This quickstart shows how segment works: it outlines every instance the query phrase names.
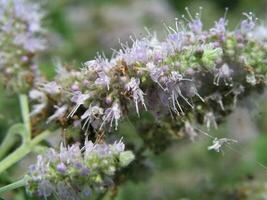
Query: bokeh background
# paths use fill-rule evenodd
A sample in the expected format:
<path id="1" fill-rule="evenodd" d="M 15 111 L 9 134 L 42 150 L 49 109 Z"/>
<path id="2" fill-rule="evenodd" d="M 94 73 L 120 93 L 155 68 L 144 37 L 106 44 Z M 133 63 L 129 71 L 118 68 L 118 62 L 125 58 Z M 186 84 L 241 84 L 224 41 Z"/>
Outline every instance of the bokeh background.
<path id="1" fill-rule="evenodd" d="M 201 137 L 196 141 L 182 140 L 171 146 L 167 150 L 158 155 L 148 155 L 152 158 L 147 164 L 152 170 L 151 172 L 143 171 L 132 175 L 140 178 L 135 181 L 129 181 L 121 187 L 118 193 L 117 200 L 126 200 L 148 199 L 155 200 L 198 199 L 230 199 L 237 200 L 241 199 L 258 200 L 267 200 L 267 159 L 267 98 L 266 94 L 253 94 L 250 98 L 240 102 L 240 106 L 224 123 L 220 125 L 218 130 L 210 130 L 211 135 L 238 139 L 239 143 L 221 153 L 209 152 L 207 148 L 211 142 L 207 137 Z M 199 11 L 199 6 L 203 7 L 202 20 L 207 28 L 217 19 L 225 14 L 225 7 L 229 8 L 227 15 L 230 27 L 234 29 L 243 17 L 243 12 L 252 12 L 259 18 L 258 23 L 266 23 L 267 15 L 267 0 L 261 0 L 49 0 L 41 1 L 46 12 L 45 24 L 48 28 L 47 34 L 49 50 L 40 58 L 42 72 L 48 77 L 52 79 L 55 73 L 53 63 L 55 59 L 60 59 L 64 63 L 68 63 L 77 67 L 81 67 L 81 63 L 93 59 L 98 52 L 108 57 L 112 55 L 113 50 L 120 47 L 119 41 L 124 43 L 130 41 L 130 37 L 142 37 L 146 32 L 145 26 L 151 32 L 156 31 L 159 37 L 163 37 L 166 33 L 163 23 L 174 24 L 174 18 L 185 14 L 185 7 L 189 8 L 192 14 Z M 4 136 L 6 131 L 9 126 L 20 120 L 18 102 L 4 93 L 1 87 L 0 92 L 0 141 Z M 10 172 L 0 176 L 0 183 L 6 183 L 20 176 L 25 169 L 25 160 L 14 166 Z M 29 199 L 22 190 L 18 190 L 11 194 L 10 199 L 19 200 Z M 130 125 L 126 123 L 121 126 L 120 131 L 122 135 L 124 131 L 134 132 Z"/>

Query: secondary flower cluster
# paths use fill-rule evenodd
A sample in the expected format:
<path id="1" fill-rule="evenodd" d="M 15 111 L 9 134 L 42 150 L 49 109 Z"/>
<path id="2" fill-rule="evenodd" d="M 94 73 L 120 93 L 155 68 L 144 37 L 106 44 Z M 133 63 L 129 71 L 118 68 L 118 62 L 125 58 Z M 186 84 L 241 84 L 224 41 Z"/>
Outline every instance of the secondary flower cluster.
<path id="1" fill-rule="evenodd" d="M 77 199 L 86 199 L 100 193 L 113 186 L 113 178 L 117 170 L 128 165 L 133 161 L 134 157 L 131 151 L 125 151 L 125 145 L 121 140 L 110 145 L 105 143 L 99 144 L 94 144 L 86 139 L 84 147 L 80 149 L 79 144 L 74 144 L 68 147 L 61 146 L 59 152 L 51 148 L 46 154 L 38 156 L 36 164 L 30 166 L 29 172 L 27 176 L 27 190 L 30 194 L 39 196 L 40 198 L 45 199 L 50 196 L 54 195 L 58 199 L 72 200 Z"/>
<path id="2" fill-rule="evenodd" d="M 45 47 L 43 38 L 40 37 L 44 31 L 41 26 L 41 22 L 44 15 L 38 4 L 25 0 L 0 0 L 0 66 L 1 78 L 6 86 L 11 90 L 19 90 L 23 89 L 29 85 L 32 85 L 35 77 L 37 68 L 33 62 L 33 58 L 36 53 L 42 51 Z"/>
<path id="3" fill-rule="evenodd" d="M 249 12 L 238 28 L 232 31 L 227 30 L 228 21 L 224 18 L 219 19 L 211 29 L 204 30 L 198 13 L 194 19 L 190 14 L 190 19 L 176 20 L 176 28 L 168 28 L 169 33 L 164 41 L 160 41 L 152 34 L 140 39 L 132 39 L 133 43 L 131 47 L 126 44 L 121 44 L 122 49 L 118 50 L 111 59 L 98 55 L 96 59 L 85 62 L 82 70 L 68 70 L 60 66 L 55 81 L 47 83 L 41 83 L 40 87 L 30 93 L 31 98 L 37 101 L 32 114 L 36 115 L 45 113 L 50 116 L 47 121 L 60 121 L 61 123 L 78 125 L 86 132 L 94 130 L 117 128 L 119 120 L 131 113 L 133 107 L 136 111 L 137 115 L 141 115 L 141 110 L 146 110 L 150 112 L 158 119 L 164 120 L 170 116 L 184 123 L 184 129 L 193 139 L 195 132 L 192 123 L 204 124 L 209 128 L 221 120 L 235 107 L 238 97 L 242 97 L 266 84 L 267 62 L 266 36 L 260 39 L 256 37 L 258 29 L 254 17 Z M 55 111 L 51 114 L 51 108 Z"/>

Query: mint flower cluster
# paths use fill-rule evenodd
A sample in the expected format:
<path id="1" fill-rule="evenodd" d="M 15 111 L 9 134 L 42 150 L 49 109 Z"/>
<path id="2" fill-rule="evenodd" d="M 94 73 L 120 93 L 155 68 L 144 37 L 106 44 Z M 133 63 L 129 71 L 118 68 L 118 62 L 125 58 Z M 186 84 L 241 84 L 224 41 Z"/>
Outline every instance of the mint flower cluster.
<path id="1" fill-rule="evenodd" d="M 102 193 L 114 185 L 112 178 L 119 169 L 128 166 L 134 159 L 134 154 L 130 151 L 125 151 L 125 145 L 121 140 L 112 144 L 101 143 L 101 144 L 86 140 L 84 147 L 80 148 L 80 144 L 74 144 L 68 147 L 66 147 L 62 144 L 58 153 L 55 149 L 50 149 L 43 155 L 39 155 L 37 159 L 37 163 L 29 167 L 29 172 L 27 176 L 27 190 L 30 194 L 39 196 L 40 198 L 45 199 L 50 196 L 54 196 L 58 199 L 74 200 L 75 199 L 86 199 L 97 195 L 97 194 Z"/>
<path id="2" fill-rule="evenodd" d="M 41 199 L 53 197 L 57 199 L 85 199 L 99 197 L 114 186 L 121 184 L 116 178 L 129 176 L 128 172 L 139 172 L 144 174 L 147 166 L 145 162 L 147 149 L 152 150 L 156 153 L 162 152 L 176 136 L 183 132 L 192 140 L 201 132 L 213 139 L 213 144 L 207 148 L 220 153 L 223 147 L 238 142 L 233 139 L 213 137 L 198 128 L 202 124 L 209 130 L 225 119 L 237 106 L 240 99 L 254 92 L 260 92 L 267 84 L 267 42 L 266 27 L 256 25 L 257 19 L 250 13 L 244 13 L 245 17 L 236 29 L 228 30 L 228 20 L 224 17 L 215 22 L 213 27 L 204 30 L 200 13 L 193 16 L 188 12 L 189 20 L 184 16 L 175 20 L 175 27 L 166 27 L 167 34 L 165 39 L 159 39 L 152 32 L 141 38 L 130 37 L 132 45 L 121 43 L 121 49 L 115 50 L 113 56 L 109 59 L 99 54 L 95 58 L 84 63 L 81 69 L 56 63 L 57 75 L 50 82 L 38 72 L 34 59 L 45 47 L 43 36 L 45 31 L 41 26 L 44 15 L 40 6 L 33 2 L 25 0 L 0 0 L 0 77 L 8 91 L 18 92 L 21 107 L 23 123 L 15 124 L 8 133 L 13 134 L 19 132 L 22 138 L 22 145 L 0 162 L 0 173 L 34 150 L 35 146 L 48 137 L 52 128 L 63 128 L 66 145 L 61 144 L 59 151 L 51 148 L 44 154 L 38 156 L 36 164 L 31 165 L 25 178 L 19 182 L 0 189 L 0 193 L 5 190 L 25 185 L 28 193 Z M 104 139 L 109 140 L 114 136 L 106 132 L 117 132 L 122 119 L 132 119 L 134 127 L 143 141 L 138 145 L 133 140 L 126 143 L 133 151 L 127 151 L 122 141 L 107 144 Z M 6 143 L 5 153 L 10 150 L 15 141 Z M 14 136 L 7 135 L 7 142 Z M 55 125 L 48 128 L 48 123 Z M 135 159 L 135 164 L 128 166 Z M 31 106 L 29 114 L 28 102 Z"/>
<path id="3" fill-rule="evenodd" d="M 40 7 L 40 5 L 29 1 L 21 0 L 0 0 L 0 63 L 1 79 L 8 89 L 18 91 L 26 88 L 32 85 L 37 74 L 37 67 L 33 61 L 35 54 L 45 49 L 45 41 L 42 36 L 44 30 L 41 25 L 44 14 Z"/>
<path id="4" fill-rule="evenodd" d="M 79 127 L 85 132 L 104 130 L 110 131 L 118 128 L 119 121 L 127 116 L 131 116 L 134 111 L 140 116 L 142 112 L 149 111 L 158 121 L 170 121 L 170 117 L 181 126 L 192 140 L 196 135 L 194 124 L 205 124 L 208 128 L 217 126 L 217 122 L 221 121 L 235 108 L 238 99 L 247 95 L 252 91 L 256 91 L 266 85 L 267 63 L 266 37 L 256 38 L 257 32 L 256 20 L 251 13 L 245 14 L 245 19 L 240 23 L 239 27 L 231 31 L 227 29 L 228 22 L 226 18 L 220 18 L 210 29 L 204 30 L 199 13 L 194 18 L 189 14 L 190 19 L 184 18 L 180 20 L 176 19 L 175 28 L 167 27 L 168 35 L 162 42 L 154 34 L 138 39 L 132 38 L 132 45 L 121 44 L 122 48 L 116 51 L 111 59 L 99 55 L 93 60 L 85 62 L 81 70 L 68 69 L 59 64 L 58 73 L 54 81 L 50 82 L 40 83 L 40 87 L 31 91 L 30 95 L 35 103 L 33 114 L 49 117 L 46 122 L 57 121 L 65 127 L 72 124 Z"/>

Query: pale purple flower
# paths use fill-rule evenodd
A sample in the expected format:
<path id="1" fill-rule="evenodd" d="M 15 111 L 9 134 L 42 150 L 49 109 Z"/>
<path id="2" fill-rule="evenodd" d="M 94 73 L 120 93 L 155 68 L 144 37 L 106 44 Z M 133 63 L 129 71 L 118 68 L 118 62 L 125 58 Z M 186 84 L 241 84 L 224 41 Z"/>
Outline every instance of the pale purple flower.
<path id="1" fill-rule="evenodd" d="M 47 154 L 46 155 L 49 161 L 49 162 L 53 162 L 54 163 L 58 161 L 59 160 L 59 156 L 55 149 L 51 148 L 47 151 Z"/>
<path id="2" fill-rule="evenodd" d="M 235 107 L 237 102 L 237 97 L 245 91 L 245 89 L 243 85 L 238 85 L 234 86 L 232 90 L 231 89 L 228 93 L 227 92 L 225 96 L 227 96 L 232 93 L 233 93 L 234 97 L 233 104 Z"/>
<path id="3" fill-rule="evenodd" d="M 82 197 L 88 197 L 94 192 L 98 193 L 101 189 L 106 179 L 111 179 L 115 174 L 116 170 L 129 164 L 134 158 L 134 156 L 131 151 L 124 151 L 125 146 L 121 140 L 112 144 L 102 143 L 98 143 L 94 144 L 86 138 L 84 147 L 80 148 L 78 144 L 74 144 L 68 147 L 64 146 L 61 142 L 60 152 L 56 152 L 54 149 L 50 149 L 46 154 L 38 156 L 37 163 L 30 166 L 28 176 L 29 174 L 29 180 L 27 183 L 28 191 L 32 194 L 37 194 L 41 198 L 46 198 L 52 195 L 56 195 L 60 199 L 68 199 L 72 200 L 76 199 L 78 200 Z M 99 175 L 98 179 L 92 178 Z M 87 187 L 88 184 L 92 187 Z M 35 187 L 36 183 L 38 187 Z"/>
<path id="4" fill-rule="evenodd" d="M 92 106 L 90 105 L 88 109 L 85 111 L 81 117 L 81 120 L 85 120 L 82 127 L 84 129 L 86 126 L 87 124 L 87 129 L 85 130 L 87 130 L 90 124 L 95 128 L 97 128 L 100 124 L 100 120 L 102 116 L 104 113 L 103 108 L 100 107 L 95 105 L 96 106 Z"/>
<path id="5" fill-rule="evenodd" d="M 183 75 L 176 71 L 172 71 L 170 77 L 169 75 L 170 80 L 176 83 L 181 81 L 184 80 L 183 77 Z"/>
<path id="6" fill-rule="evenodd" d="M 32 89 L 34 90 L 30 90 L 29 95 L 30 99 L 35 100 L 37 100 L 41 98 L 41 99 L 45 98 L 45 94 L 42 92 L 38 90 Z"/>
<path id="7" fill-rule="evenodd" d="M 103 121 L 100 127 L 100 129 L 101 129 L 103 125 L 107 122 L 111 123 L 110 124 L 110 127 L 112 127 L 114 121 L 115 123 L 115 130 L 117 130 L 118 124 L 118 120 L 121 118 L 122 114 L 119 104 L 116 102 L 114 103 L 113 103 L 112 107 L 106 109 L 104 114 Z"/>
<path id="8" fill-rule="evenodd" d="M 56 168 L 58 172 L 62 173 L 62 174 L 66 173 L 67 169 L 66 165 L 65 164 L 61 162 L 61 163 L 58 164 Z"/>
<path id="9" fill-rule="evenodd" d="M 27 50 L 27 51 L 32 52 L 41 51 L 45 49 L 44 40 L 34 37 L 31 34 L 27 33 L 20 33 L 16 35 L 13 41 L 14 43 L 15 44 L 21 46 Z"/>
<path id="10" fill-rule="evenodd" d="M 47 83 L 42 85 L 42 89 L 47 93 L 52 95 L 56 95 L 60 93 L 61 91 L 61 87 L 54 81 Z"/>
<path id="11" fill-rule="evenodd" d="M 143 62 L 147 62 L 148 58 L 148 53 L 149 49 L 148 42 L 145 40 L 138 41 L 138 39 L 133 45 L 132 50 L 131 48 L 131 53 L 135 61 Z"/>
<path id="12" fill-rule="evenodd" d="M 167 90 L 170 96 L 170 103 L 173 110 L 177 115 L 181 115 L 180 114 L 184 115 L 184 112 L 181 105 L 179 101 L 179 98 L 182 98 L 191 108 L 195 107 L 189 102 L 188 98 L 183 95 L 180 86 L 181 88 L 181 82 L 184 81 L 191 81 L 190 79 L 184 78 L 183 79 L 183 75 L 175 71 L 172 71 L 170 76 L 166 83 L 167 87 Z M 176 106 L 177 104 L 178 108 Z"/>
<path id="13" fill-rule="evenodd" d="M 68 164 L 77 160 L 80 160 L 82 155 L 81 154 L 80 147 L 79 149 L 79 144 L 74 144 L 69 147 L 66 147 L 61 143 L 59 156 L 61 161 Z"/>
<path id="14" fill-rule="evenodd" d="M 71 99 L 72 102 L 76 103 L 76 104 L 73 109 L 69 114 L 68 117 L 73 117 L 73 116 L 76 112 L 80 106 L 84 104 L 86 100 L 90 98 L 92 96 L 89 94 L 83 94 L 79 91 L 76 91 Z"/>
<path id="15" fill-rule="evenodd" d="M 100 57 L 101 56 L 99 56 L 94 59 L 95 60 L 90 60 L 84 63 L 84 66 L 90 71 L 96 72 L 100 72 L 107 71 L 112 67 L 108 59 Z"/>
<path id="16" fill-rule="evenodd" d="M 37 160 L 36 164 L 30 166 L 29 171 L 30 174 L 32 179 L 35 181 L 39 181 L 42 180 L 43 176 L 47 173 L 47 160 L 48 162 L 47 158 L 41 155 L 39 155 L 37 156 Z"/>
<path id="17" fill-rule="evenodd" d="M 32 109 L 30 115 L 33 116 L 34 116 L 40 113 L 46 108 L 47 104 L 47 98 L 45 94 L 42 92 L 34 89 L 30 91 L 29 94 L 30 99 L 38 101 L 38 104 L 34 104 L 32 107 Z"/>
<path id="18" fill-rule="evenodd" d="M 215 21 L 215 25 L 211 30 L 211 32 L 216 35 L 220 36 L 220 38 L 224 40 L 224 35 L 226 31 L 226 28 L 228 24 L 228 21 L 224 18 L 220 18 L 216 23 Z"/>
<path id="19" fill-rule="evenodd" d="M 163 66 L 159 67 L 154 64 L 155 63 L 150 62 L 146 64 L 146 66 L 149 72 L 151 79 L 155 82 L 164 90 L 165 90 L 161 84 L 161 80 L 165 75 L 166 77 L 166 74 L 168 70 L 168 66 Z"/>
<path id="20" fill-rule="evenodd" d="M 230 82 L 232 78 L 231 77 L 233 73 L 233 71 L 229 66 L 229 65 L 225 63 L 216 71 L 219 71 L 215 74 L 214 79 L 214 84 L 218 86 L 221 78 L 223 78 L 224 81 L 226 85 L 228 85 L 227 80 L 230 80 Z"/>
<path id="21" fill-rule="evenodd" d="M 255 28 L 251 35 L 252 35 L 252 36 L 256 41 L 260 42 L 264 45 L 267 46 L 266 44 L 267 38 L 267 26 L 263 25 L 259 26 L 255 27 Z"/>
<path id="22" fill-rule="evenodd" d="M 215 117 L 213 112 L 207 112 L 204 116 L 204 123 L 209 131 L 211 127 L 215 127 L 213 128 L 217 129 L 217 126 L 216 117 Z"/>
<path id="23" fill-rule="evenodd" d="M 196 87 L 196 84 L 192 81 L 185 81 L 181 83 L 180 82 L 181 87 L 185 93 L 185 95 L 191 98 L 195 96 L 197 96 L 202 102 L 206 102 L 205 101 L 202 96 L 200 96 Z"/>
<path id="24" fill-rule="evenodd" d="M 66 105 L 64 105 L 59 107 L 57 106 L 54 107 L 58 109 L 54 112 L 54 114 L 49 117 L 48 116 L 47 123 L 49 123 L 54 120 L 57 119 L 58 119 L 64 116 L 65 115 L 68 108 L 68 106 Z"/>
<path id="25" fill-rule="evenodd" d="M 185 124 L 185 133 L 190 137 L 188 138 L 192 141 L 194 141 L 197 136 L 198 136 L 197 132 L 196 132 L 194 127 L 193 127 L 189 121 L 186 121 Z"/>
<path id="26" fill-rule="evenodd" d="M 14 9 L 16 17 L 21 20 L 27 23 L 29 31 L 32 32 L 38 32 L 42 30 L 41 25 L 41 21 L 44 15 L 44 14 L 41 10 L 39 5 L 37 4 L 33 4 L 29 2 L 22 0 L 14 0 Z"/>
<path id="27" fill-rule="evenodd" d="M 32 110 L 30 114 L 32 116 L 34 116 L 41 113 L 46 107 L 47 106 L 46 103 L 44 104 L 37 104 L 32 106 Z"/>
<path id="28" fill-rule="evenodd" d="M 241 21 L 240 27 L 240 31 L 245 34 L 252 31 L 254 29 L 255 25 L 256 25 L 254 20 L 253 19 L 252 13 L 244 13 L 244 15 L 248 18 L 246 19 Z"/>
<path id="29" fill-rule="evenodd" d="M 191 31 L 195 33 L 200 34 L 202 31 L 203 25 L 201 20 L 199 19 L 195 19 L 192 21 L 188 23 L 190 24 L 188 24 Z"/>
<path id="30" fill-rule="evenodd" d="M 58 182 L 56 188 L 57 193 L 60 199 L 69 200 L 78 200 L 80 199 L 74 190 L 74 189 L 67 185 L 62 181 L 60 182 Z"/>
<path id="31" fill-rule="evenodd" d="M 144 39 L 145 40 L 139 40 L 133 41 L 133 44 L 131 48 L 127 45 L 121 44 L 123 49 L 119 51 L 119 57 L 125 61 L 126 61 L 126 63 L 130 65 L 136 62 L 141 62 L 145 63 L 148 61 L 149 57 L 149 41 Z"/>
<path id="32" fill-rule="evenodd" d="M 111 154 L 110 148 L 109 145 L 108 145 L 105 143 L 101 144 L 95 144 L 94 147 L 94 153 L 96 153 L 99 157 L 103 157 L 110 156 Z"/>
<path id="33" fill-rule="evenodd" d="M 116 152 L 123 152 L 125 149 L 125 145 L 122 141 L 122 139 L 120 139 L 118 143 L 116 140 L 112 146 L 114 147 L 114 148 Z"/>
<path id="34" fill-rule="evenodd" d="M 253 86 L 255 86 L 257 82 L 255 75 L 252 73 L 250 75 L 249 73 L 246 77 L 246 82 L 252 85 Z"/>
<path id="35" fill-rule="evenodd" d="M 215 92 L 215 93 L 209 96 L 208 98 L 218 103 L 222 111 L 226 110 L 225 109 L 223 102 L 223 97 L 219 92 Z"/>
<path id="36" fill-rule="evenodd" d="M 217 152 L 221 152 L 220 151 L 223 145 L 229 145 L 231 143 L 237 143 L 237 141 L 232 139 L 225 138 L 221 138 L 219 139 L 215 138 L 213 141 L 213 144 L 207 148 L 209 149 L 207 150 L 213 150 Z"/>
<path id="37" fill-rule="evenodd" d="M 145 103 L 144 96 L 144 95 L 143 91 L 139 88 L 140 82 L 140 80 L 136 78 L 131 78 L 130 82 L 127 83 L 125 87 L 126 87 L 126 90 L 132 93 L 133 99 L 135 103 L 136 111 L 139 117 L 139 109 L 138 104 L 140 101 L 146 110 L 147 110 Z"/>
<path id="38" fill-rule="evenodd" d="M 84 156 L 85 160 L 89 158 L 90 154 L 92 153 L 94 149 L 94 145 L 92 141 L 90 141 L 87 139 L 86 138 L 85 143 L 84 150 L 85 148 Z"/>
<path id="39" fill-rule="evenodd" d="M 241 23 L 241 31 L 242 33 L 246 33 L 250 31 L 252 31 L 255 26 L 255 22 L 251 21 L 253 20 L 245 19 L 247 20 L 243 20 Z"/>
<path id="40" fill-rule="evenodd" d="M 90 61 L 86 61 L 84 64 L 85 68 L 86 67 L 91 71 L 95 71 L 100 68 L 97 67 L 99 67 L 97 61 L 95 60 L 88 60 Z"/>
<path id="41" fill-rule="evenodd" d="M 186 32 L 174 32 L 176 33 L 169 34 L 167 40 L 172 46 L 173 49 L 179 51 L 181 51 L 183 46 L 188 42 L 188 38 L 185 33 Z"/>
<path id="42" fill-rule="evenodd" d="M 41 180 L 38 184 L 38 195 L 43 198 L 45 199 L 50 196 L 53 192 L 54 188 L 52 184 L 47 180 Z"/>
<path id="43" fill-rule="evenodd" d="M 101 72 L 99 73 L 98 74 L 99 77 L 95 80 L 95 84 L 97 85 L 106 86 L 109 91 L 110 77 L 105 74 L 104 72 Z"/>

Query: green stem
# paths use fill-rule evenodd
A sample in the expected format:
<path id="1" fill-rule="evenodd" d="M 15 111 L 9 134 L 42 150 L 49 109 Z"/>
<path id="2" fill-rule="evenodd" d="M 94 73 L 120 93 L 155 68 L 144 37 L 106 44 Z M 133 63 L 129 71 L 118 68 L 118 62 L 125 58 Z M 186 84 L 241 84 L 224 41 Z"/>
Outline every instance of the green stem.
<path id="1" fill-rule="evenodd" d="M 0 174 L 11 166 L 15 163 L 21 159 L 29 153 L 31 149 L 30 145 L 22 144 L 24 145 L 22 145 L 13 152 L 10 154 L 0 162 Z"/>
<path id="2" fill-rule="evenodd" d="M 48 130 L 46 130 L 32 140 L 33 141 L 23 143 L 21 146 L 5 158 L 0 162 L 0 174 L 14 164 L 20 160 L 24 157 L 30 152 L 32 151 L 35 146 L 36 145 L 47 137 L 50 133 Z"/>
<path id="3" fill-rule="evenodd" d="M 20 123 L 18 124 L 13 125 L 8 131 L 8 132 L 5 137 L 0 146 L 0 161 L 15 143 L 17 138 L 13 136 L 15 136 L 15 134 L 20 134 L 22 138 L 23 142 L 29 142 L 31 138 L 31 128 L 29 111 L 28 100 L 27 95 L 23 94 L 19 94 L 19 98 L 21 113 L 23 121 L 23 124 Z"/>
<path id="4" fill-rule="evenodd" d="M 0 160 L 3 158 L 10 149 L 15 143 L 15 138 L 9 137 L 11 136 L 7 134 L 7 135 L 2 142 L 0 148 Z"/>
<path id="5" fill-rule="evenodd" d="M 21 187 L 25 186 L 26 182 L 26 179 L 24 178 L 22 179 L 21 179 L 15 182 L 0 188 L 0 194 L 4 193 L 4 192 L 16 189 L 20 187 Z"/>
<path id="6" fill-rule="evenodd" d="M 17 139 L 15 136 L 17 134 L 24 135 L 22 134 L 23 130 L 25 133 L 25 129 L 23 124 L 19 123 L 12 126 L 8 131 L 5 137 L 0 146 L 0 161 L 3 158 L 10 149 L 15 143 Z"/>
<path id="7" fill-rule="evenodd" d="M 19 96 L 20 106 L 23 122 L 25 126 L 26 130 L 26 132 L 23 139 L 25 139 L 26 143 L 28 141 L 30 141 L 31 137 L 31 127 L 29 111 L 28 99 L 27 95 L 23 94 L 20 94 Z"/>

